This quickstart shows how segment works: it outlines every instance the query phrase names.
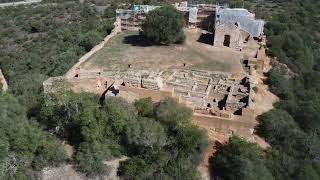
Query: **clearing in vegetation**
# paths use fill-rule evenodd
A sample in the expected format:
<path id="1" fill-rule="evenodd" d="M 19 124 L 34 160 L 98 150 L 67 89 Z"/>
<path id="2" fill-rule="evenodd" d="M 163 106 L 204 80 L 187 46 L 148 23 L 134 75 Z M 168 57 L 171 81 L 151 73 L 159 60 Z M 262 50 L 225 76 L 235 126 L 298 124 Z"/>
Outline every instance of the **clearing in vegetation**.
<path id="1" fill-rule="evenodd" d="M 180 68 L 204 70 L 232 72 L 243 72 L 240 62 L 241 57 L 239 52 L 235 52 L 228 49 L 215 48 L 211 45 L 200 42 L 200 36 L 203 35 L 200 31 L 195 29 L 193 30 L 186 30 L 186 34 L 187 38 L 185 44 L 181 45 L 175 45 L 161 46 L 150 43 L 137 32 L 127 31 L 120 34 L 115 37 L 103 48 L 91 57 L 87 62 L 83 64 L 81 68 L 86 70 L 100 68 L 104 69 L 123 70 L 127 69 L 129 66 L 133 69 L 153 69 Z"/>

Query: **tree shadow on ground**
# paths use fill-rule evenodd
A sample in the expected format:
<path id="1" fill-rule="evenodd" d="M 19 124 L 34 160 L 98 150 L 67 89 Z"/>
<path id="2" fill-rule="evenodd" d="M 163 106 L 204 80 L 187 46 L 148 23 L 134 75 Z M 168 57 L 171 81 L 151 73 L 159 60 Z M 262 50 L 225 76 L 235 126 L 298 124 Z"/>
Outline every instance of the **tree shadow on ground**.
<path id="1" fill-rule="evenodd" d="M 129 44 L 133 46 L 147 47 L 150 46 L 165 46 L 162 44 L 156 43 L 150 40 L 144 36 L 139 34 L 140 35 L 131 35 L 124 37 L 123 43 L 125 44 Z"/>
<path id="2" fill-rule="evenodd" d="M 219 172 L 213 172 L 215 171 L 214 166 L 214 161 L 215 155 L 213 154 L 209 157 L 208 161 L 209 165 L 208 169 L 210 177 L 209 176 L 210 180 L 221 179 L 217 177 L 219 176 L 217 176 Z M 211 148 L 218 150 L 222 148 L 225 145 L 217 141 L 215 141 L 213 147 Z"/>
<path id="3" fill-rule="evenodd" d="M 213 45 L 214 39 L 214 34 L 210 33 L 202 33 L 197 41 L 201 43 L 207 44 L 209 45 Z"/>

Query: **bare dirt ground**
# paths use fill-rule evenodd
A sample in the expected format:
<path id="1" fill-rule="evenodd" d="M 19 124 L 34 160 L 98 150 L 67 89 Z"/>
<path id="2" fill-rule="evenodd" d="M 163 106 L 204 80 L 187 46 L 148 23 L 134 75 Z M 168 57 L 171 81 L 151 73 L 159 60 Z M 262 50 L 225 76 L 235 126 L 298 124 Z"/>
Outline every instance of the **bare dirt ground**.
<path id="1" fill-rule="evenodd" d="M 270 91 L 268 85 L 264 83 L 267 78 L 265 75 L 257 74 L 255 76 L 258 84 L 257 85 L 257 91 L 254 98 L 255 102 L 255 118 L 256 118 L 260 115 L 272 109 L 273 109 L 273 104 L 277 102 L 280 99 Z M 222 144 L 227 142 L 230 136 L 216 132 L 208 131 L 208 133 L 210 144 L 204 156 L 203 160 L 199 166 L 198 165 L 198 169 L 200 173 L 203 180 L 209 180 L 213 178 L 211 177 L 210 176 L 209 158 L 216 152 L 216 147 L 214 142 L 218 142 Z M 266 149 L 270 146 L 264 139 L 256 135 L 252 135 L 252 137 L 251 141 L 257 143 L 262 149 Z M 265 56 L 264 58 L 265 60 L 265 64 L 263 72 L 266 73 L 272 68 L 270 61 L 271 61 L 269 57 Z M 250 45 L 255 46 L 254 44 L 250 44 Z M 250 52 L 250 47 L 248 47 L 248 48 Z"/>
<path id="2" fill-rule="evenodd" d="M 209 39 L 212 34 L 196 29 L 189 29 L 185 31 L 187 39 L 185 43 L 182 45 L 158 46 L 146 43 L 146 40 L 134 32 L 125 32 L 121 33 L 112 39 L 100 50 L 81 66 L 82 69 L 90 70 L 95 69 L 112 69 L 123 70 L 127 69 L 130 63 L 132 69 L 165 69 L 170 68 L 207 70 L 228 72 L 233 73 L 243 73 L 244 71 L 240 62 L 244 52 L 237 52 L 228 48 L 221 48 L 213 47 Z M 263 113 L 272 109 L 274 104 L 278 99 L 275 95 L 270 92 L 268 86 L 262 82 L 267 78 L 265 76 L 257 74 L 256 78 L 258 82 L 255 100 L 255 117 Z M 210 130 L 208 133 L 210 144 L 202 162 L 198 167 L 203 179 L 210 179 L 209 164 L 209 159 L 216 150 L 215 142 L 226 143 L 230 136 Z M 66 173 L 65 177 L 74 176 L 78 179 L 84 179 L 74 170 L 72 166 L 68 165 L 57 171 Z M 270 146 L 262 139 L 255 135 L 251 138 L 263 148 Z M 256 48 L 254 42 L 248 42 L 245 52 L 250 53 Z M 271 67 L 269 63 L 270 59 L 266 56 L 266 66 L 263 72 L 268 72 Z M 83 88 L 84 90 L 88 84 L 90 87 L 94 82 L 88 81 Z M 132 94 L 128 93 L 124 96 L 132 96 Z M 186 63 L 186 68 L 182 65 Z M 97 83 L 97 88 L 101 86 Z"/>
<path id="3" fill-rule="evenodd" d="M 124 156 L 121 157 L 112 159 L 108 161 L 104 161 L 105 167 L 104 166 L 105 170 L 106 173 L 99 176 L 93 177 L 88 177 L 80 172 L 76 170 L 75 166 L 71 164 L 65 164 L 58 167 L 49 167 L 42 170 L 39 174 L 37 178 L 37 179 L 46 180 L 119 180 L 119 178 L 117 175 L 118 168 L 121 161 L 124 161 L 128 159 L 128 157 Z M 66 151 L 69 158 L 72 158 L 74 150 L 72 146 L 68 144 L 64 144 L 64 147 Z"/>
<path id="4" fill-rule="evenodd" d="M 235 52 L 226 48 L 217 48 L 206 42 L 210 36 L 209 34 L 207 39 L 205 32 L 201 37 L 202 31 L 195 29 L 191 30 L 186 30 L 186 42 L 182 45 L 176 45 L 164 46 L 154 45 L 149 43 L 135 32 L 124 32 L 115 37 L 103 48 L 95 54 L 85 63 L 80 67 L 83 69 L 127 69 L 130 63 L 132 69 L 156 69 L 179 68 L 197 69 L 230 72 L 243 72 L 240 62 L 239 52 Z M 184 63 L 186 63 L 187 67 L 183 67 Z"/>
<path id="5" fill-rule="evenodd" d="M 208 132 L 209 140 L 209 145 L 207 150 L 204 155 L 203 160 L 198 167 L 198 171 L 200 172 L 202 180 L 208 180 L 212 179 L 210 172 L 210 168 L 209 161 L 210 157 L 215 153 L 217 149 L 216 144 L 217 143 L 223 144 L 227 142 L 229 138 L 227 135 L 215 132 Z"/>
<path id="6" fill-rule="evenodd" d="M 258 81 L 257 90 L 255 97 L 255 115 L 258 116 L 272 109 L 273 109 L 273 104 L 277 102 L 279 99 L 278 97 L 271 92 L 270 91 L 268 85 L 263 82 L 268 78 L 266 76 L 257 74 L 256 76 Z M 265 62 L 264 73 L 267 73 L 272 67 L 270 63 L 270 58 L 268 57 L 266 57 Z"/>
<path id="7" fill-rule="evenodd" d="M 88 177 L 81 173 L 77 171 L 75 167 L 74 166 L 69 164 L 60 166 L 61 167 L 50 168 L 46 168 L 42 170 L 40 175 L 38 179 L 45 180 L 119 180 L 119 178 L 117 175 L 117 171 L 120 162 L 125 160 L 128 158 L 124 156 L 123 157 L 112 159 L 114 160 L 106 161 L 104 162 L 107 173 L 108 174 L 98 176 L 96 177 Z"/>

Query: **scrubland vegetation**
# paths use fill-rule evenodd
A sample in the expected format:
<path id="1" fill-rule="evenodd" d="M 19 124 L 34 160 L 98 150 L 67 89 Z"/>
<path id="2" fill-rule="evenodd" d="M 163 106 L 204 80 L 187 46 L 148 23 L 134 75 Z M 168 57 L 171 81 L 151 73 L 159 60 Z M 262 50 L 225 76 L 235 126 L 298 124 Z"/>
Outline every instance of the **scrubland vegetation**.
<path id="1" fill-rule="evenodd" d="M 95 175 L 103 173 L 103 161 L 122 155 L 130 156 L 129 160 L 122 162 L 119 170 L 121 175 L 126 179 L 153 179 L 156 177 L 170 177 L 176 179 L 196 179 L 197 173 L 192 172 L 196 165 L 200 162 L 202 153 L 207 147 L 207 138 L 206 134 L 191 123 L 192 110 L 177 104 L 173 99 L 166 99 L 158 103 L 154 104 L 150 98 L 142 99 L 137 101 L 133 104 L 127 103 L 124 99 L 109 97 L 101 104 L 99 104 L 99 97 L 89 94 L 82 93 L 78 94 L 69 92 L 61 95 L 52 95 L 44 99 L 43 106 L 40 110 L 38 118 L 41 124 L 44 124 L 47 130 L 54 130 L 56 135 L 61 138 L 66 140 L 74 146 L 76 150 L 76 154 L 75 158 L 79 165 L 79 170 L 89 175 Z"/>
<path id="2" fill-rule="evenodd" d="M 104 172 L 103 161 L 122 155 L 128 155 L 130 159 L 121 163 L 119 173 L 125 179 L 199 179 L 195 169 L 207 144 L 206 134 L 190 123 L 191 112 L 170 99 L 154 104 L 148 99 L 143 99 L 131 104 L 117 98 L 108 98 L 101 104 L 96 96 L 89 94 L 78 94 L 67 92 L 56 95 L 42 95 L 42 82 L 49 77 L 61 75 L 75 63 L 79 57 L 89 50 L 112 30 L 115 2 L 103 12 L 98 13 L 89 3 L 80 4 L 76 1 L 54 1 L 48 0 L 38 6 L 23 6 L 0 9 L 0 65 L 9 85 L 9 93 L 0 93 L 0 179 L 27 179 L 33 170 L 39 170 L 47 166 L 56 166 L 69 160 L 61 144 L 61 139 L 74 146 L 75 154 L 72 160 L 77 163 L 78 170 L 90 176 Z M 226 180 L 241 179 L 274 179 L 278 180 L 297 179 L 319 179 L 320 173 L 319 157 L 320 147 L 320 93 L 320 51 L 319 19 L 320 13 L 320 0 L 270 0 L 260 1 L 220 0 L 221 3 L 228 2 L 233 7 L 244 7 L 256 11 L 258 16 L 263 17 L 268 21 L 265 32 L 268 40 L 269 54 L 282 64 L 275 62 L 267 77 L 272 91 L 281 98 L 275 109 L 262 115 L 259 119 L 260 123 L 256 130 L 272 147 L 263 152 L 256 145 L 235 137 L 231 138 L 229 144 L 223 145 L 210 160 L 214 175 Z M 134 1 L 138 3 L 158 3 L 155 1 Z M 99 1 L 100 5 L 109 5 L 109 1 Z M 45 5 L 48 1 L 58 3 Z M 213 0 L 205 2 L 217 2 Z"/>
<path id="3" fill-rule="evenodd" d="M 319 29 L 320 1 L 314 0 L 296 0 L 292 1 L 286 0 L 279 0 L 275 1 L 269 0 L 261 3 L 257 11 L 265 5 L 269 5 L 273 4 L 273 9 L 272 16 L 266 17 L 267 22 L 265 31 L 268 41 L 269 55 L 275 58 L 278 62 L 274 61 L 272 70 L 268 74 L 268 82 L 273 92 L 280 97 L 280 102 L 277 103 L 275 109 L 263 114 L 260 118 L 260 123 L 255 131 L 263 138 L 272 146 L 264 154 L 262 159 L 270 174 L 270 171 L 274 179 L 297 179 L 301 180 L 306 179 L 311 179 L 315 180 L 320 178 L 320 165 L 319 160 L 320 156 L 320 104 L 319 83 L 320 75 L 319 71 L 320 59 L 320 42 Z M 216 174 L 224 179 L 256 179 L 257 175 L 267 177 L 265 166 L 258 170 L 253 167 L 255 161 L 260 161 L 262 157 L 257 155 L 248 157 L 248 151 L 252 151 L 256 154 L 263 153 L 251 149 L 241 143 L 235 146 L 231 143 L 217 153 L 212 169 L 222 170 Z M 250 9 L 256 7 L 258 3 L 254 1 L 246 1 L 245 6 Z M 231 157 L 240 158 L 236 166 Z M 234 172 L 241 176 L 232 176 L 229 172 Z"/>
<path id="4" fill-rule="evenodd" d="M 95 11 L 95 9 L 88 4 L 80 4 L 74 1 L 70 1 L 65 3 L 52 4 L 35 6 L 22 6 L 0 9 L 0 65 L 7 80 L 11 91 L 22 103 L 30 108 L 36 105 L 41 92 L 42 82 L 49 77 L 61 75 L 67 71 L 81 56 L 91 49 L 94 45 L 98 43 L 112 30 L 114 20 L 111 18 L 107 18 Z"/>

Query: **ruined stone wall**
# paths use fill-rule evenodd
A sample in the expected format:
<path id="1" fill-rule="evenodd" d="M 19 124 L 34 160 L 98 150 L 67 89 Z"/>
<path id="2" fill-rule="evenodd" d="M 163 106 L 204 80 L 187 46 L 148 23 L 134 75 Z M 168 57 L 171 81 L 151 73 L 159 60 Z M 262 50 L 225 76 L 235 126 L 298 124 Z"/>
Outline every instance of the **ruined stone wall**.
<path id="1" fill-rule="evenodd" d="M 252 121 L 243 121 L 235 119 L 231 119 L 215 118 L 216 117 L 202 115 L 194 114 L 193 117 L 193 123 L 207 130 L 207 131 L 220 132 L 218 133 L 233 134 L 238 135 L 242 137 L 249 138 L 252 136 L 256 123 Z"/>
<path id="2" fill-rule="evenodd" d="M 247 138 L 251 138 L 256 125 L 253 116 L 248 115 L 254 113 L 250 111 L 251 112 L 246 112 L 241 120 L 237 118 L 239 117 L 233 118 L 222 118 L 209 115 L 205 115 L 194 113 L 193 118 L 193 123 L 209 131 L 211 131 L 228 134 L 235 134 Z M 139 98 L 151 97 L 153 101 L 157 102 L 161 100 L 166 97 L 172 97 L 181 104 L 187 105 L 188 107 L 192 108 L 189 103 L 185 101 L 178 97 L 176 97 L 173 91 L 163 91 L 153 90 L 141 88 L 134 88 L 121 86 L 119 87 L 120 93 L 124 91 L 132 92 L 138 95 Z"/>
<path id="3" fill-rule="evenodd" d="M 104 38 L 104 40 L 93 48 L 87 53 L 78 60 L 78 61 L 65 75 L 66 78 L 70 78 L 75 77 L 79 70 L 80 65 L 89 59 L 91 56 L 104 47 L 107 42 L 116 35 L 121 32 L 121 28 L 118 24 L 118 22 L 117 20 L 114 24 L 115 27 L 114 28 L 110 34 Z"/>
<path id="4" fill-rule="evenodd" d="M 216 26 L 214 38 L 214 46 L 219 47 L 227 47 L 225 46 L 232 48 L 232 49 L 241 50 L 243 46 L 243 38 L 241 34 L 240 28 L 238 25 L 232 24 L 221 24 Z M 224 45 L 226 36 L 230 36 L 230 40 L 228 44 L 229 45 Z"/>
<path id="5" fill-rule="evenodd" d="M 122 91 L 126 91 L 131 92 L 135 94 L 140 98 L 151 97 L 153 101 L 157 102 L 165 98 L 166 97 L 174 97 L 174 95 L 173 91 L 163 91 L 155 90 L 140 88 L 134 88 L 123 86 L 119 86 L 120 93 L 120 95 Z"/>

